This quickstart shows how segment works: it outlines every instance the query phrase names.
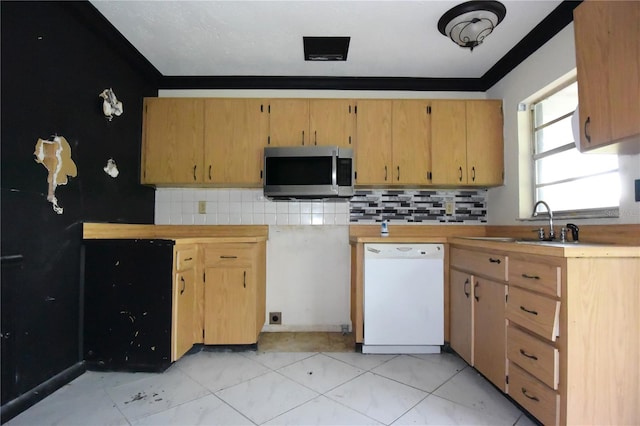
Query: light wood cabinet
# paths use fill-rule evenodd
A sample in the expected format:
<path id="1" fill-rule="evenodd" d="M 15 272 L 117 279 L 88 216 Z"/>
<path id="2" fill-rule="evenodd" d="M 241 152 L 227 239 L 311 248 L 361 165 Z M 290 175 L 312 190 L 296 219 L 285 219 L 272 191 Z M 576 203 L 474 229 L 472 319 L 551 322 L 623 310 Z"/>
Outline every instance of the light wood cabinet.
<path id="1" fill-rule="evenodd" d="M 255 344 L 265 320 L 266 289 L 265 285 L 266 279 L 265 262 L 266 256 L 264 243 L 221 243 L 203 245 L 205 278 L 204 283 L 204 304 L 203 309 L 204 343 L 216 345 L 225 344 Z"/>
<path id="2" fill-rule="evenodd" d="M 453 343 L 456 335 L 469 335 L 466 322 L 461 328 L 454 318 L 456 314 L 456 295 L 466 279 L 472 281 L 473 313 L 473 365 L 493 382 L 495 369 L 501 368 L 506 359 L 506 387 L 495 384 L 544 424 L 633 424 L 640 416 L 638 397 L 640 390 L 638 360 L 640 356 L 640 315 L 636 314 L 640 298 L 640 258 L 636 251 L 617 251 L 615 246 L 604 246 L 597 250 L 573 249 L 565 251 L 555 248 L 545 255 L 536 245 L 529 253 L 523 245 L 513 244 L 513 250 L 506 249 L 506 244 L 487 243 L 485 247 L 455 243 L 451 246 L 450 274 L 451 294 L 451 346 L 456 351 L 460 346 Z M 500 319 L 506 322 L 506 351 L 496 350 L 504 325 L 496 326 Z M 490 298 L 498 303 L 492 307 L 483 306 L 491 284 L 495 293 Z M 488 268 L 482 268 L 482 253 L 494 260 Z M 507 284 L 507 305 L 497 302 L 504 294 L 500 289 Z M 490 363 L 494 361 L 493 367 L 483 367 L 482 356 Z M 484 274 L 507 278 L 483 278 L 478 269 Z M 492 335 L 498 329 L 498 340 Z"/>
<path id="3" fill-rule="evenodd" d="M 402 185 L 410 184 L 425 185 L 430 183 L 431 151 L 431 131 L 432 117 L 429 112 L 431 100 L 394 100 L 392 106 L 392 153 L 393 163 L 392 170 L 393 184 Z"/>
<path id="4" fill-rule="evenodd" d="M 172 322 L 172 361 L 177 360 L 189 350 L 194 345 L 194 330 L 196 326 L 196 271 L 195 266 L 197 262 L 195 245 L 176 245 L 174 248 L 174 266 Z"/>
<path id="5" fill-rule="evenodd" d="M 392 100 L 357 100 L 356 131 L 357 142 L 355 148 L 356 174 L 356 185 L 364 185 L 391 184 L 393 167 L 392 152 Z"/>
<path id="6" fill-rule="evenodd" d="M 204 111 L 204 182 L 208 183 L 247 187 L 262 185 L 263 147 L 267 145 L 268 131 L 268 120 L 267 105 L 265 101 L 260 99 L 235 99 L 225 98 L 215 99 L 205 100 Z"/>
<path id="7" fill-rule="evenodd" d="M 473 299 L 471 294 L 473 286 L 473 278 L 470 274 L 453 269 L 450 273 L 450 317 L 449 321 L 450 327 L 450 346 L 455 351 L 470 365 L 474 365 L 473 354 Z"/>
<path id="8" fill-rule="evenodd" d="M 580 151 L 587 151 L 604 147 L 607 151 L 631 154 L 640 152 L 640 77 L 640 2 L 632 1 L 585 1 L 574 9 L 574 25 L 579 102 L 580 134 Z"/>
<path id="9" fill-rule="evenodd" d="M 309 99 L 310 144 L 315 145 L 332 146 L 336 145 L 340 147 L 353 148 L 355 105 L 354 101 L 347 99 Z"/>
<path id="10" fill-rule="evenodd" d="M 506 332 L 505 311 L 507 288 L 505 280 L 508 260 L 506 256 L 490 252 L 466 250 L 453 247 L 451 251 L 450 294 L 450 345 L 462 358 L 479 371 L 501 390 L 506 391 Z"/>
<path id="11" fill-rule="evenodd" d="M 269 131 L 268 146 L 297 146 L 310 145 L 311 142 L 309 128 L 309 99 L 269 99 Z"/>
<path id="12" fill-rule="evenodd" d="M 431 129 L 432 183 L 436 185 L 497 186 L 503 183 L 504 158 L 503 147 L 503 128 L 502 105 L 500 100 L 433 100 L 431 106 Z"/>
<path id="13" fill-rule="evenodd" d="M 141 183 L 146 184 L 197 184 L 203 182 L 203 122 L 204 100 L 192 98 L 145 98 L 143 109 L 143 130 L 141 176 Z"/>

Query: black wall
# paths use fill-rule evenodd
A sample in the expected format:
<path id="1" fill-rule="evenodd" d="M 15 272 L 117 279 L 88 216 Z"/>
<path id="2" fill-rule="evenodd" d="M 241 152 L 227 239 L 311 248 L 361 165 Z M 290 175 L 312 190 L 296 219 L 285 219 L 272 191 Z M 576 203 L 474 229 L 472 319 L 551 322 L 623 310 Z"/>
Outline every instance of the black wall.
<path id="1" fill-rule="evenodd" d="M 80 249 L 82 237 L 82 222 L 154 223 L 154 189 L 139 185 L 139 164 L 142 118 L 142 97 L 157 96 L 157 84 L 153 74 L 140 67 L 127 48 L 117 45 L 118 36 L 105 35 L 98 14 L 89 3 L 63 2 L 13 2 L 1 1 L 1 252 L 3 260 L 15 255 L 8 270 L 3 262 L 2 287 L 2 406 L 81 362 L 81 323 Z M 64 136 L 69 142 L 79 175 L 57 189 L 56 196 L 65 213 L 56 215 L 47 199 L 47 169 L 34 161 L 34 148 L 38 138 L 48 139 L 53 135 Z M 110 86 L 124 105 L 124 114 L 108 122 L 102 113 L 102 99 L 97 95 Z M 116 161 L 121 175 L 112 179 L 102 170 L 110 157 Z M 87 21 L 86 16 L 94 16 L 95 22 Z"/>

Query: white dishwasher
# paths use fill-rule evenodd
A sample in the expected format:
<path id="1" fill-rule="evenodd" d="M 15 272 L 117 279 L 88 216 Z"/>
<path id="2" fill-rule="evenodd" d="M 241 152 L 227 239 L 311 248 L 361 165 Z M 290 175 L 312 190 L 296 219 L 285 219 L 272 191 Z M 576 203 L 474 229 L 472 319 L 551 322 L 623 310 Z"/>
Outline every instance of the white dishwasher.
<path id="1" fill-rule="evenodd" d="M 444 344 L 444 246 L 440 244 L 402 244 L 385 243 L 381 244 L 365 244 L 364 263 L 364 338 L 362 353 L 394 354 L 409 353 L 440 353 L 440 346 Z"/>

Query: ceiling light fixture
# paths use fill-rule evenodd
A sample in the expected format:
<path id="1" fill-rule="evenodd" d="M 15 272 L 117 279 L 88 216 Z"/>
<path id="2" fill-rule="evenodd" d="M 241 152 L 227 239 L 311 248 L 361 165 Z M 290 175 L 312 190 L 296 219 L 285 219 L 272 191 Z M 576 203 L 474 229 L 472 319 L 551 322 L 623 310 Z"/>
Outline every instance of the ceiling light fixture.
<path id="1" fill-rule="evenodd" d="M 468 1 L 454 7 L 445 13 L 440 19 L 438 23 L 438 30 L 443 34 L 462 47 L 469 48 L 471 51 L 483 41 L 503 19 L 506 14 L 506 9 L 504 5 L 497 1 Z"/>

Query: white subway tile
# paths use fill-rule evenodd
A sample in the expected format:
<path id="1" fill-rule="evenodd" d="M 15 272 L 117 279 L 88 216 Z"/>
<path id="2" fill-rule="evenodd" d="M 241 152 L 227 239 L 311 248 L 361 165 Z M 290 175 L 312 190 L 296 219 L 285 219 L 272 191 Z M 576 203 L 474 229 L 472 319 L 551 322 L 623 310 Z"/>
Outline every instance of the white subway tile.
<path id="1" fill-rule="evenodd" d="M 285 201 L 280 201 L 275 203 L 276 205 L 276 212 L 279 214 L 288 214 L 289 210 L 289 203 Z"/>
<path id="2" fill-rule="evenodd" d="M 321 213 L 312 213 L 311 219 L 312 223 L 312 225 L 322 225 L 323 223 L 323 214 Z"/>
<path id="3" fill-rule="evenodd" d="M 212 213 L 217 213 L 217 202 L 209 201 L 207 201 L 206 204 L 206 210 L 207 214 Z"/>
<path id="4" fill-rule="evenodd" d="M 328 214 L 326 213 L 334 214 L 336 211 L 336 202 L 328 201 L 326 202 L 324 202 L 324 207 L 323 205 L 324 210 L 323 213 Z"/>
<path id="5" fill-rule="evenodd" d="M 265 211 L 265 202 L 263 201 L 256 201 L 252 203 L 253 205 L 253 212 L 256 213 L 264 213 Z"/>
<path id="6" fill-rule="evenodd" d="M 299 225 L 300 223 L 300 218 L 301 220 L 300 214 L 293 214 L 289 213 L 288 216 L 288 224 L 291 225 Z"/>
<path id="7" fill-rule="evenodd" d="M 288 213 L 277 213 L 276 216 L 276 224 L 279 225 L 286 225 L 290 224 L 288 222 L 289 217 Z"/>
<path id="8" fill-rule="evenodd" d="M 241 214 L 239 213 L 230 213 L 229 218 L 229 224 L 236 225 L 238 225 L 242 223 L 241 216 Z"/>
<path id="9" fill-rule="evenodd" d="M 172 213 L 170 216 L 170 224 L 173 225 L 181 225 L 182 223 L 182 214 L 176 214 Z"/>
<path id="10" fill-rule="evenodd" d="M 276 205 L 277 203 L 273 201 L 267 201 L 264 203 L 265 209 L 265 213 L 276 213 L 277 211 L 277 207 Z"/>
<path id="11" fill-rule="evenodd" d="M 230 222 L 230 218 L 229 213 L 218 213 L 217 216 L 217 223 L 215 224 L 222 225 L 228 225 Z"/>
<path id="12" fill-rule="evenodd" d="M 316 213 L 323 213 L 324 210 L 323 203 L 322 201 L 316 201 L 312 202 L 312 210 L 311 212 L 315 214 Z"/>
<path id="13" fill-rule="evenodd" d="M 193 214 L 197 212 L 197 202 L 191 201 L 187 201 L 182 203 L 182 213 Z"/>
<path id="14" fill-rule="evenodd" d="M 265 219 L 264 221 L 266 225 L 276 225 L 277 223 L 277 215 L 274 213 L 265 213 L 264 218 Z"/>
<path id="15" fill-rule="evenodd" d="M 192 189 L 182 189 L 182 199 L 183 203 L 186 202 L 193 201 L 194 199 L 194 190 Z"/>
<path id="16" fill-rule="evenodd" d="M 305 201 L 301 201 L 300 204 L 300 213 L 303 214 L 309 214 L 312 212 L 311 203 L 312 202 Z"/>
<path id="17" fill-rule="evenodd" d="M 252 225 L 253 223 L 253 214 L 249 212 L 249 213 L 242 212 L 241 215 L 241 223 L 244 225 Z"/>
<path id="18" fill-rule="evenodd" d="M 170 189 L 171 197 L 171 201 L 181 203 L 182 201 L 182 190 L 180 189 Z"/>
<path id="19" fill-rule="evenodd" d="M 217 194 L 217 200 L 220 202 L 229 202 L 230 200 L 230 190 L 226 189 L 218 189 L 216 190 Z"/>
<path id="20" fill-rule="evenodd" d="M 241 200 L 243 203 L 246 202 L 252 202 L 256 199 L 257 191 L 255 190 L 247 189 L 242 192 L 241 196 Z"/>
<path id="21" fill-rule="evenodd" d="M 258 225 L 260 225 L 265 224 L 264 215 L 264 213 L 258 213 L 254 212 L 253 215 L 253 224 Z"/>
<path id="22" fill-rule="evenodd" d="M 300 202 L 296 201 L 291 201 L 289 202 L 288 203 L 288 213 L 290 214 L 294 213 L 299 214 L 300 212 Z"/>
<path id="23" fill-rule="evenodd" d="M 202 214 L 197 214 L 199 215 L 194 215 L 194 224 L 197 225 L 205 225 L 206 223 L 206 215 Z"/>
<path id="24" fill-rule="evenodd" d="M 172 202 L 170 205 L 170 210 L 171 214 L 181 214 L 182 212 L 182 203 L 176 202 Z"/>
<path id="25" fill-rule="evenodd" d="M 230 202 L 229 203 L 229 212 L 233 214 L 242 212 L 242 203 L 238 201 L 232 201 Z"/>
<path id="26" fill-rule="evenodd" d="M 162 210 L 156 209 L 155 214 L 155 218 L 154 223 L 159 225 L 170 224 L 170 220 L 171 216 L 170 211 L 166 210 Z"/>
<path id="27" fill-rule="evenodd" d="M 335 219 L 335 224 L 340 225 L 348 224 L 349 220 L 349 215 L 347 214 L 336 214 Z"/>
<path id="28" fill-rule="evenodd" d="M 323 218 L 325 226 L 326 225 L 331 225 L 335 224 L 335 214 L 333 213 L 324 213 Z"/>
<path id="29" fill-rule="evenodd" d="M 171 201 L 171 194 L 170 190 L 164 189 L 156 189 L 155 195 L 155 199 L 156 203 L 161 202 L 165 202 L 167 203 Z"/>
<path id="30" fill-rule="evenodd" d="M 206 191 L 206 200 L 209 201 L 218 201 L 218 191 L 215 189 L 209 189 L 207 190 Z"/>
<path id="31" fill-rule="evenodd" d="M 209 225 L 214 225 L 218 224 L 217 219 L 217 214 L 215 211 L 211 211 L 206 214 L 206 223 Z"/>
<path id="32" fill-rule="evenodd" d="M 240 189 L 233 189 L 229 190 L 229 201 L 232 202 L 241 202 L 242 200 L 242 190 Z"/>
<path id="33" fill-rule="evenodd" d="M 217 205 L 217 212 L 219 213 L 223 213 L 228 214 L 230 211 L 230 203 L 228 202 L 218 202 Z"/>
<path id="34" fill-rule="evenodd" d="M 193 225 L 194 223 L 194 215 L 192 214 L 183 214 L 182 217 L 182 224 L 185 225 Z"/>
<path id="35" fill-rule="evenodd" d="M 303 225 L 311 225 L 312 222 L 311 217 L 311 213 L 301 213 L 300 216 L 300 224 Z"/>

